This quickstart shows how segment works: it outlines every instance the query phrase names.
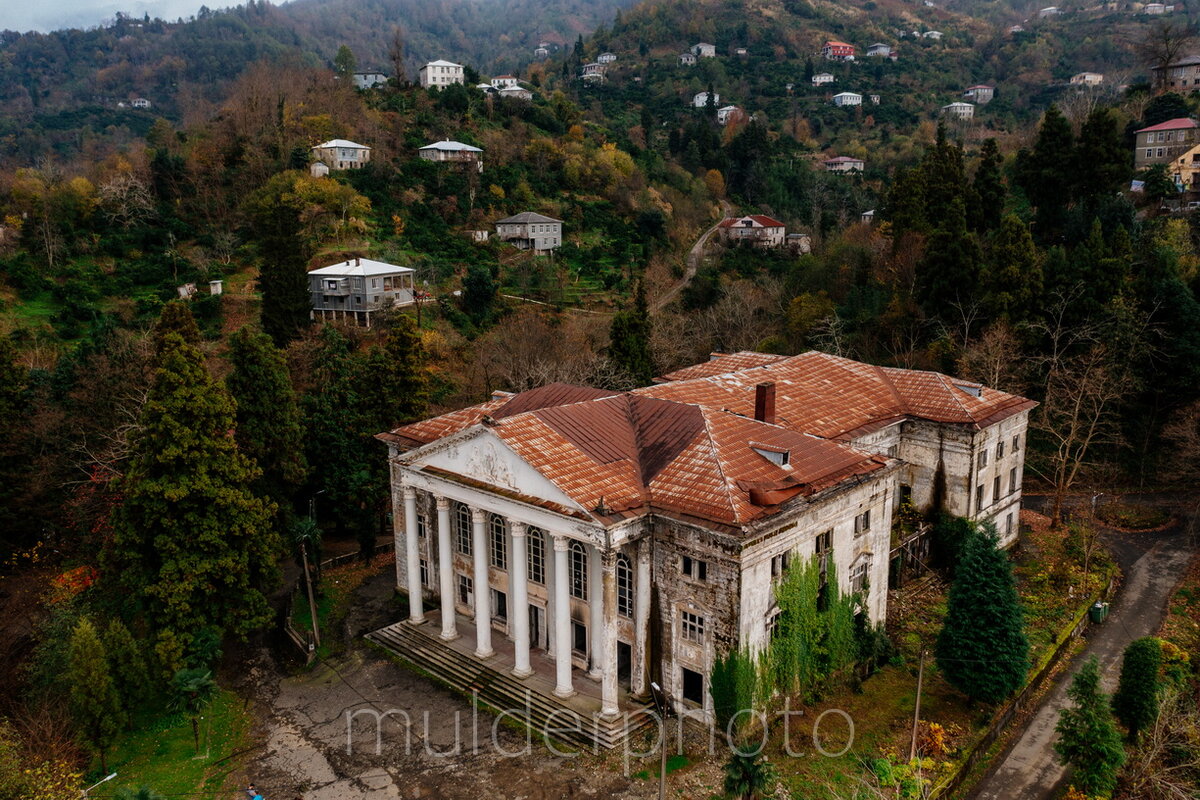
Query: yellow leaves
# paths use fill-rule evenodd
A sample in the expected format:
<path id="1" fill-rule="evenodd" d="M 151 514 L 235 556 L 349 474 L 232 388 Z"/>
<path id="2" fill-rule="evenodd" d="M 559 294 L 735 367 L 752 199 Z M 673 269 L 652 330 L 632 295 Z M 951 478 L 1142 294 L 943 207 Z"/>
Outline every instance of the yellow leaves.
<path id="1" fill-rule="evenodd" d="M 495 184 L 491 184 L 489 187 L 488 192 L 493 199 L 497 201 L 502 201 L 506 198 L 506 194 L 503 188 Z"/>
<path id="2" fill-rule="evenodd" d="M 393 229 L 393 234 L 397 237 L 403 236 L 406 224 L 404 219 L 400 216 L 394 213 L 391 218 Z"/>
<path id="3" fill-rule="evenodd" d="M 571 141 L 582 142 L 584 138 L 584 130 L 581 124 L 572 124 L 568 130 L 567 136 Z"/>
<path id="4" fill-rule="evenodd" d="M 719 199 L 724 197 L 726 188 L 725 181 L 721 172 L 715 169 L 709 169 L 704 176 L 704 183 L 710 194 L 714 197 Z"/>

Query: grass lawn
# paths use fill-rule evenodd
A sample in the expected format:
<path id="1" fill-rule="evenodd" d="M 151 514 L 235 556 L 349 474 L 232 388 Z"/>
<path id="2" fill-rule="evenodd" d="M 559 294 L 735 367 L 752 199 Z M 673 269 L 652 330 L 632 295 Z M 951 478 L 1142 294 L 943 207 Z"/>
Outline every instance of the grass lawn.
<path id="1" fill-rule="evenodd" d="M 6 319 L 14 328 L 37 329 L 53 329 L 52 317 L 61 310 L 61 306 L 56 302 L 49 291 L 44 291 L 30 299 L 24 299 L 14 296 L 6 296 L 0 307 L 0 319 Z"/>
<path id="2" fill-rule="evenodd" d="M 135 789 L 146 786 L 163 795 L 226 800 L 236 788 L 232 775 L 241 768 L 242 758 L 236 754 L 248 747 L 251 719 L 241 698 L 229 691 L 221 691 L 200 722 L 200 756 L 196 755 L 190 718 L 182 714 L 145 715 L 137 720 L 137 729 L 129 734 L 108 755 L 109 770 L 117 773 L 117 778 L 105 786 L 105 794 L 113 794 L 118 787 Z M 103 776 L 97 772 L 93 782 Z"/>

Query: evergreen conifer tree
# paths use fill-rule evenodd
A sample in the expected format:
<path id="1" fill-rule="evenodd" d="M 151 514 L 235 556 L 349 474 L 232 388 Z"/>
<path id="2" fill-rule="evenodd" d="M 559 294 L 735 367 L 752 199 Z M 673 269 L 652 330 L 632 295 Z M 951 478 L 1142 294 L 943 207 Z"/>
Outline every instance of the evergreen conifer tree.
<path id="1" fill-rule="evenodd" d="M 1036 211 L 1034 235 L 1040 243 L 1047 243 L 1057 241 L 1065 222 L 1066 212 L 1071 200 L 1070 188 L 1075 184 L 1074 138 L 1069 121 L 1052 104 L 1045 112 L 1033 150 L 1022 150 L 1018 153 L 1016 174 L 1017 182 Z"/>
<path id="2" fill-rule="evenodd" d="M 1056 728 L 1059 737 L 1054 746 L 1060 762 L 1074 769 L 1072 784 L 1088 796 L 1098 795 L 1107 796 L 1115 786 L 1117 772 L 1125 760 L 1125 752 L 1110 707 L 1108 697 L 1100 691 L 1099 664 L 1094 655 L 1081 668 L 1074 678 L 1067 693 L 1073 705 L 1062 710 Z"/>
<path id="3" fill-rule="evenodd" d="M 608 355 L 631 379 L 636 386 L 649 385 L 654 377 L 654 366 L 649 344 L 651 329 L 651 325 L 643 285 L 639 282 L 635 294 L 635 303 L 633 308 L 624 310 L 614 315 L 610 328 L 610 340 Z"/>
<path id="4" fill-rule="evenodd" d="M 938 220 L 938 226 L 929 237 L 925 257 L 918 270 L 917 277 L 918 300 L 930 317 L 948 316 L 953 307 L 969 302 L 978 288 L 981 254 L 973 234 L 967 232 L 964 201 L 960 198 L 955 198 L 944 215 L 932 219 Z"/>
<path id="5" fill-rule="evenodd" d="M 964 212 L 967 186 L 961 146 L 948 140 L 944 125 L 939 125 L 935 146 L 927 152 L 921 164 L 925 186 L 925 216 L 935 227 L 951 215 L 961 213 L 957 206 L 962 205 Z"/>
<path id="6" fill-rule="evenodd" d="M 1077 146 L 1074 153 L 1075 163 L 1076 195 L 1079 200 L 1090 203 L 1128 188 L 1133 171 L 1130 150 L 1119 127 L 1113 109 L 1100 107 L 1092 111 L 1082 125 Z"/>
<path id="7" fill-rule="evenodd" d="M 125 717 L 117 690 L 113 682 L 103 644 L 93 624 L 85 617 L 78 622 L 72 633 L 70 642 L 67 681 L 70 693 L 70 708 L 82 738 L 99 755 L 102 771 L 107 772 L 106 754 L 125 723 Z"/>
<path id="8" fill-rule="evenodd" d="M 994 230 L 1000 226 L 1007 193 L 1003 182 L 1001 170 L 1003 161 L 995 138 L 989 138 L 983 142 L 979 164 L 972 183 L 972 193 L 973 205 L 971 216 L 973 230 L 982 232 Z"/>
<path id="9" fill-rule="evenodd" d="M 278 578 L 275 561 L 281 545 L 271 523 L 274 505 L 251 491 L 260 471 L 238 450 L 235 437 L 233 401 L 206 371 L 200 352 L 175 333 L 165 336 L 163 357 L 142 412 L 127 471 L 118 484 L 124 500 L 114 515 L 113 535 L 105 556 L 106 572 L 139 604 L 159 638 L 156 648 L 160 663 L 170 671 L 177 667 L 193 632 L 209 625 L 242 636 L 270 620 L 270 611 L 262 592 Z"/>
<path id="10" fill-rule="evenodd" d="M 1162 660 L 1161 642 L 1155 637 L 1143 637 L 1129 644 L 1124 652 L 1118 688 L 1112 699 L 1113 712 L 1126 728 L 1132 741 L 1136 741 L 1141 730 L 1153 722 L 1158 713 L 1160 680 L 1159 676 Z"/>
<path id="11" fill-rule="evenodd" d="M 926 185 L 924 171 L 918 168 L 899 170 L 888 192 L 885 205 L 885 215 L 892 225 L 894 241 L 898 242 L 905 232 L 925 232 L 928 228 L 928 218 L 926 214 Z"/>
<path id="12" fill-rule="evenodd" d="M 260 189 L 250 195 L 243 207 L 255 239 L 261 262 L 258 283 L 262 296 L 261 319 L 263 330 L 282 348 L 310 324 L 311 297 L 306 268 L 307 254 L 301 235 L 301 226 L 298 211 L 288 198 L 293 191 L 299 172 L 283 172 L 274 176 Z"/>
<path id="13" fill-rule="evenodd" d="M 982 529 L 978 529 L 962 543 L 948 598 L 947 614 L 936 644 L 936 656 L 939 667 L 950 683 L 972 699 L 993 703 L 1000 702 L 1023 684 L 1029 666 L 1028 643 L 1023 630 L 1023 611 L 1017 595 L 1008 556 L 999 548 L 994 526 L 987 522 Z"/>
<path id="14" fill-rule="evenodd" d="M 334 59 L 334 70 L 341 79 L 345 80 L 349 80 L 357 69 L 357 61 L 351 49 L 347 45 L 343 44 L 339 47 Z"/>
<path id="15" fill-rule="evenodd" d="M 149 683 L 149 674 L 145 657 L 129 630 L 119 619 L 113 619 L 104 630 L 103 643 L 110 669 L 110 673 L 124 709 L 128 711 L 137 707 L 148 697 Z"/>
<path id="16" fill-rule="evenodd" d="M 1017 322 L 1027 319 L 1035 301 L 1041 292 L 1043 283 L 1040 255 L 1026 225 L 1016 215 L 1007 215 L 993 235 L 981 278 L 982 293 L 992 317 Z"/>
<path id="17" fill-rule="evenodd" d="M 161 356 L 164 349 L 167 336 L 173 333 L 179 336 L 189 345 L 198 346 L 200 342 L 200 333 L 189 305 L 177 300 L 164 305 L 154 326 L 152 334 L 156 352 Z"/>
<path id="18" fill-rule="evenodd" d="M 262 474 L 256 485 L 257 493 L 271 498 L 278 506 L 281 524 L 285 524 L 296 490 L 304 483 L 308 469 L 304 453 L 302 417 L 282 352 L 275 347 L 270 337 L 243 327 L 230 338 L 229 360 L 233 369 L 226 379 L 227 390 L 236 403 L 236 438 L 240 452 L 255 462 Z"/>
<path id="19" fill-rule="evenodd" d="M 482 326 L 491 316 L 498 287 L 489 268 L 485 265 L 476 263 L 469 266 L 463 282 L 462 299 L 463 308 L 474 324 Z"/>

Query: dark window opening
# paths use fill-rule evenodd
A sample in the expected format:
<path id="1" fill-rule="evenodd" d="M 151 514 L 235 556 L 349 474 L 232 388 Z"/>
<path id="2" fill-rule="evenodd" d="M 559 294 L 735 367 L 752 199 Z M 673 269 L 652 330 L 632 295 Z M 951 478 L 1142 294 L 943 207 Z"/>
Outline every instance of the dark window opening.
<path id="1" fill-rule="evenodd" d="M 577 652 L 583 654 L 587 653 L 587 630 L 586 626 L 578 622 L 572 621 L 572 649 Z"/>
<path id="2" fill-rule="evenodd" d="M 682 693 L 684 700 L 699 705 L 703 706 L 703 693 L 704 685 L 703 676 L 699 673 L 686 668 L 682 668 Z"/>

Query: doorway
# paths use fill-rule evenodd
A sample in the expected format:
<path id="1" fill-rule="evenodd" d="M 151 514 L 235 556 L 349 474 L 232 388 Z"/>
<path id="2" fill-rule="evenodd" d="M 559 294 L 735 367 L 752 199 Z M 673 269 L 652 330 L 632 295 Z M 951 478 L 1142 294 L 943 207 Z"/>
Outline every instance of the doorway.
<path id="1" fill-rule="evenodd" d="M 631 645 L 621 641 L 617 641 L 617 671 L 618 683 L 627 691 L 631 691 L 632 649 Z"/>
<path id="2" fill-rule="evenodd" d="M 530 648 L 548 650 L 547 632 L 545 621 L 545 609 L 539 606 L 532 604 L 528 606 L 529 620 Z"/>

